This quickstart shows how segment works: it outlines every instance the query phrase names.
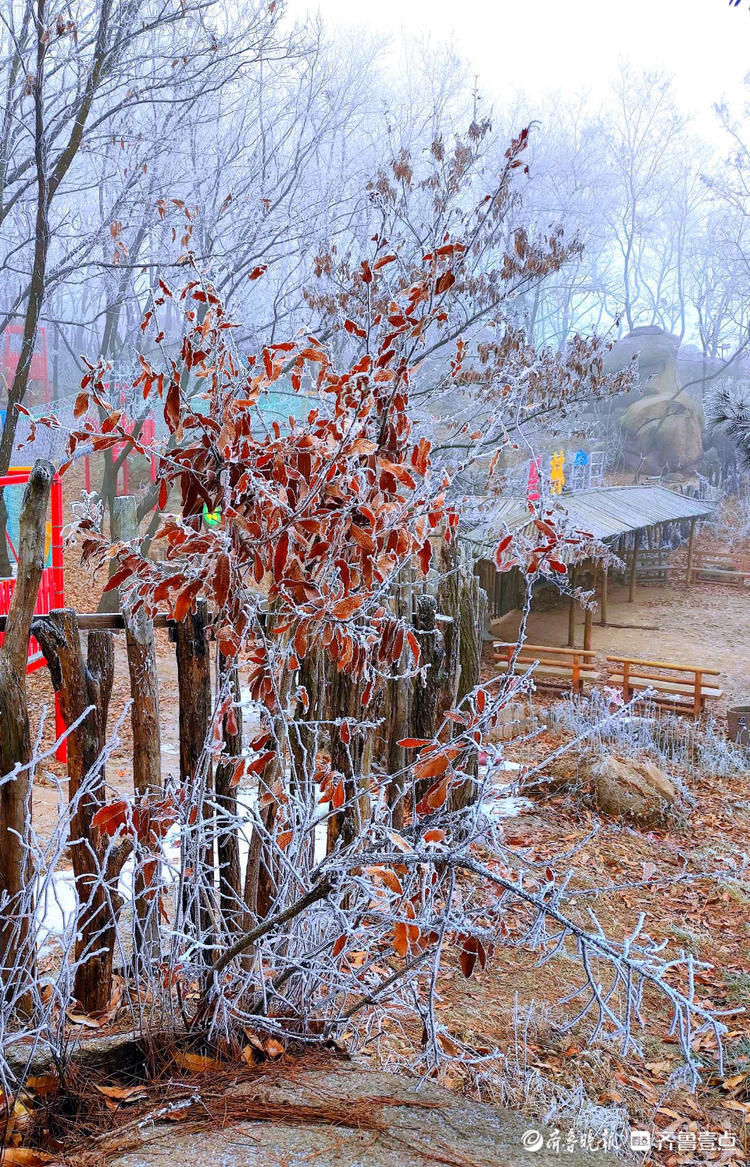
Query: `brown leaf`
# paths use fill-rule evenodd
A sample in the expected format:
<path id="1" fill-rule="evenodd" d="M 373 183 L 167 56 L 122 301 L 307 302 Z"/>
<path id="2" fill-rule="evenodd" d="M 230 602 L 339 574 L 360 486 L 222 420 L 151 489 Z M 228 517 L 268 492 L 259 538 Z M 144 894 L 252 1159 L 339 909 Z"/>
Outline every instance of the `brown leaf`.
<path id="1" fill-rule="evenodd" d="M 45 1096 L 58 1090 L 60 1085 L 59 1078 L 54 1074 L 45 1074 L 37 1076 L 32 1076 L 26 1080 L 25 1086 L 39 1096 Z"/>
<path id="2" fill-rule="evenodd" d="M 119 800 L 101 807 L 94 815 L 92 821 L 92 826 L 107 835 L 113 836 L 126 821 L 128 805 L 127 800 Z"/>
<path id="3" fill-rule="evenodd" d="M 446 771 L 449 765 L 449 759 L 443 751 L 429 755 L 427 758 L 416 763 L 414 767 L 414 775 L 417 780 L 422 780 L 440 776 Z"/>
<path id="4" fill-rule="evenodd" d="M 70 1023 L 81 1025 L 90 1028 L 100 1028 L 104 1023 L 105 1018 L 97 1019 L 85 1013 L 71 1010 L 67 1010 L 66 1015 Z"/>
<path id="5" fill-rule="evenodd" d="M 180 389 L 179 380 L 174 376 L 170 382 L 164 407 L 164 415 L 165 421 L 171 433 L 175 432 L 179 424 L 180 406 Z"/>
<path id="6" fill-rule="evenodd" d="M 19 1147 L 4 1147 L 2 1151 L 2 1157 L 1 1161 L 4 1167 L 43 1167 L 56 1161 L 53 1157 L 45 1153 L 31 1148 Z"/>
<path id="7" fill-rule="evenodd" d="M 347 619 L 357 611 L 363 605 L 363 597 L 359 596 L 350 596 L 342 599 L 333 604 L 331 611 L 332 615 L 338 619 Z"/>
<path id="8" fill-rule="evenodd" d="M 217 558 L 213 581 L 214 597 L 217 607 L 221 608 L 225 605 L 229 589 L 230 579 L 230 565 L 229 558 L 226 553 L 221 552 Z"/>
<path id="9" fill-rule="evenodd" d="M 224 1068 L 223 1063 L 218 1060 L 207 1055 L 186 1052 L 177 1050 L 174 1055 L 174 1061 L 181 1068 L 194 1073 L 201 1073 Z"/>
<path id="10" fill-rule="evenodd" d="M 120 1087 L 114 1086 L 100 1086 L 95 1084 L 96 1090 L 109 1099 L 125 1103 L 138 1101 L 147 1098 L 147 1092 L 143 1086 Z"/>
<path id="11" fill-rule="evenodd" d="M 74 418 L 79 418 L 87 412 L 89 407 L 89 394 L 86 392 L 82 392 L 77 395 L 74 407 Z"/>

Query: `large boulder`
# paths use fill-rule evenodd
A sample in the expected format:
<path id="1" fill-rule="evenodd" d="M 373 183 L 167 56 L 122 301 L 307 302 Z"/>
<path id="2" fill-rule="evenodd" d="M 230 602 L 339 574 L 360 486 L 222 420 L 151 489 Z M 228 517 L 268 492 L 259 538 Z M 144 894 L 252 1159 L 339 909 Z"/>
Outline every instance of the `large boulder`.
<path id="1" fill-rule="evenodd" d="M 603 755 L 593 761 L 589 768 L 589 778 L 593 800 L 600 811 L 605 814 L 630 820 L 644 826 L 659 826 L 679 811 L 681 806 L 679 792 L 667 775 L 650 760 L 643 758 L 625 758 L 614 755 Z"/>
<path id="2" fill-rule="evenodd" d="M 680 339 L 656 326 L 643 326 L 635 329 L 616 343 L 608 356 L 607 365 L 609 371 L 620 370 L 637 358 L 640 390 L 629 394 L 622 401 L 624 409 L 619 421 L 623 432 L 626 460 L 629 465 L 656 473 L 664 471 L 693 471 L 700 464 L 703 454 L 704 417 L 700 398 L 682 391 L 678 375 Z"/>
<path id="3" fill-rule="evenodd" d="M 685 809 L 679 790 L 667 775 L 652 761 L 644 756 L 625 757 L 591 750 L 580 754 L 565 753 L 559 757 L 546 772 L 553 789 L 567 789 L 580 795 L 585 802 L 604 815 L 627 820 L 640 827 L 651 828 L 677 822 L 683 818 Z"/>
<path id="4" fill-rule="evenodd" d="M 500 617 L 491 619 L 489 623 L 489 631 L 492 639 L 509 643 L 517 642 L 523 617 L 523 611 L 519 609 L 512 609 Z"/>
<path id="5" fill-rule="evenodd" d="M 644 464 L 654 472 L 660 472 L 666 467 L 672 471 L 688 471 L 696 468 L 703 455 L 703 424 L 700 410 L 687 394 L 679 391 L 676 386 L 672 389 L 656 391 L 649 387 L 643 396 L 630 404 L 623 414 L 620 422 L 625 438 L 625 451 L 631 463 Z"/>

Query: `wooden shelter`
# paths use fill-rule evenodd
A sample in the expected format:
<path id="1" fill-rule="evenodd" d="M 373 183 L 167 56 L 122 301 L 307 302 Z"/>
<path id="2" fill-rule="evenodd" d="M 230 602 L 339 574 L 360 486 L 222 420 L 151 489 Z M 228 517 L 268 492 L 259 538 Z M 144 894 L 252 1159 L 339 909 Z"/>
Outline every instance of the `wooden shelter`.
<path id="1" fill-rule="evenodd" d="M 494 548 L 503 535 L 526 531 L 533 534 L 533 519 L 550 510 L 567 519 L 571 529 L 583 532 L 609 547 L 623 564 L 629 601 L 634 602 L 638 581 L 667 582 L 675 570 L 669 562 L 672 550 L 682 542 L 687 542 L 686 584 L 691 582 L 695 529 L 698 521 L 711 515 L 715 504 L 660 485 L 636 485 L 632 486 L 610 486 L 569 493 L 534 504 L 519 498 L 503 499 L 487 506 L 488 517 L 464 535 L 474 552 L 477 575 L 488 594 L 490 616 L 499 617 L 522 603 L 523 581 L 519 572 L 497 573 L 492 557 Z M 573 584 L 579 583 L 584 574 L 593 575 L 600 594 L 600 622 L 607 624 L 609 570 L 592 562 L 573 567 Z M 584 632 L 584 648 L 590 647 L 592 612 L 587 608 Z M 569 644 L 574 645 L 575 600 L 570 599 Z"/>

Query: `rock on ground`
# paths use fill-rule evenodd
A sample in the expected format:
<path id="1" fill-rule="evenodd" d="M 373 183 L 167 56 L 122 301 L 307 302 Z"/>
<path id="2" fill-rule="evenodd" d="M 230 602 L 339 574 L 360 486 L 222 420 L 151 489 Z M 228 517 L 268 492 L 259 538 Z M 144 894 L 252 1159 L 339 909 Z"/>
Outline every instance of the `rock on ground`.
<path id="1" fill-rule="evenodd" d="M 678 789 L 665 773 L 649 759 L 642 757 L 623 757 L 619 755 L 588 751 L 581 754 L 563 754 L 545 771 L 554 789 L 565 788 L 580 792 L 584 800 L 606 815 L 625 819 L 647 828 L 663 825 L 668 819 L 683 816 L 684 808 Z"/>
<path id="2" fill-rule="evenodd" d="M 590 771 L 596 805 L 603 813 L 631 819 L 645 826 L 657 825 L 680 805 L 679 794 L 676 787 L 661 769 L 648 759 L 626 758 L 610 755 L 601 758 L 591 766 Z"/>
<path id="3" fill-rule="evenodd" d="M 139 1147 L 106 1158 L 113 1167 L 176 1167 L 185 1163 L 203 1167 L 295 1167 L 424 1167 L 442 1164 L 458 1167 L 517 1167 L 526 1162 L 543 1167 L 559 1165 L 562 1154 L 551 1149 L 525 1149 L 521 1137 L 531 1129 L 545 1139 L 550 1132 L 526 1117 L 488 1104 L 475 1103 L 431 1083 L 418 1088 L 414 1081 L 381 1071 L 365 1071 L 342 1065 L 329 1069 L 295 1070 L 289 1074 L 283 1066 L 258 1082 L 242 1084 L 229 1096 L 234 1103 L 244 1093 L 268 1102 L 309 1105 L 335 1100 L 378 1121 L 383 1129 L 372 1130 L 322 1124 L 289 1124 L 276 1122 L 240 1121 L 220 1129 L 215 1125 L 196 1130 L 173 1122 L 142 1129 Z M 612 1155 L 579 1148 L 563 1156 L 568 1167 L 611 1167 Z"/>

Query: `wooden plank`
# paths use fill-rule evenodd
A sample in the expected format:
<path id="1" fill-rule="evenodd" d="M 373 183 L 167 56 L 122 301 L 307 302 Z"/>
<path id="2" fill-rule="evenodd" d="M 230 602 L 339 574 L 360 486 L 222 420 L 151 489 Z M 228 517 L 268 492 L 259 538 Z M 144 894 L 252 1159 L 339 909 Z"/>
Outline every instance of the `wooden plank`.
<path id="1" fill-rule="evenodd" d="M 628 680 L 630 687 L 642 689 L 653 688 L 664 692 L 677 693 L 692 696 L 695 691 L 695 685 L 688 682 L 670 681 L 665 678 L 657 678 L 651 679 L 639 677 L 635 680 L 631 674 Z M 723 690 L 715 687 L 701 687 L 700 692 L 703 697 L 720 698 L 723 694 Z M 625 678 L 621 676 L 613 676 L 608 679 L 613 684 L 619 685 L 623 683 Z"/>
<path id="2" fill-rule="evenodd" d="M 680 681 L 693 687 L 696 683 L 696 679 L 702 676 L 701 671 L 689 669 L 672 670 L 673 674 L 679 671 L 688 674 L 684 677 L 671 675 L 669 676 L 663 676 L 659 673 L 648 671 L 641 669 L 631 669 L 629 671 L 629 675 L 633 677 L 639 677 L 658 681 L 662 680 L 667 681 Z"/>
<path id="3" fill-rule="evenodd" d="M 532 671 L 532 677 L 555 677 L 562 681 L 573 682 L 573 677 L 572 669 L 563 669 L 547 666 L 539 666 Z M 599 679 L 600 675 L 597 670 L 589 669 L 581 669 L 579 672 L 579 681 Z M 507 666 L 502 665 L 498 668 L 498 672 L 505 673 L 509 672 Z M 518 664 L 512 672 L 516 675 L 520 672 L 524 671 Z"/>
<path id="4" fill-rule="evenodd" d="M 576 670 L 576 666 L 575 662 L 562 662 L 550 659 L 545 659 L 533 658 L 532 660 L 520 658 L 515 661 L 516 668 L 521 667 L 526 668 L 536 664 L 537 666 L 548 670 L 553 669 L 561 673 L 569 673 L 573 674 Z M 581 664 L 578 667 L 578 672 L 582 674 L 587 673 L 591 675 L 598 675 L 598 670 L 594 667 Z M 507 669 L 509 662 L 502 660 L 497 663 Z"/>
<path id="5" fill-rule="evenodd" d="M 547 645 L 530 644 L 525 641 L 520 652 L 525 653 L 532 651 L 537 651 L 546 652 L 570 656 L 576 655 L 581 656 L 596 657 L 596 652 L 592 650 L 585 650 L 581 648 L 560 647 Z M 510 644 L 507 642 L 497 641 L 493 643 L 495 648 L 505 648 L 510 647 L 515 648 L 516 644 Z"/>
<path id="6" fill-rule="evenodd" d="M 611 662 L 657 668 L 680 671 L 700 672 L 716 676 L 720 675 L 720 670 L 710 669 L 702 665 L 682 664 L 671 662 L 665 662 L 646 659 L 609 655 L 606 659 Z"/>
<path id="7" fill-rule="evenodd" d="M 697 581 L 702 582 L 720 581 L 723 579 L 742 580 L 744 582 L 750 575 L 750 570 L 746 571 L 739 571 L 720 568 L 716 567 L 695 568 L 694 574 Z"/>
<path id="8" fill-rule="evenodd" d="M 83 631 L 125 631 L 125 625 L 122 613 L 79 613 L 78 618 L 78 628 Z M 153 617 L 153 627 L 158 628 L 170 628 L 174 626 L 175 621 L 163 614 L 158 614 Z M 0 633 L 5 631 L 7 617 L 3 614 L 0 618 Z"/>

